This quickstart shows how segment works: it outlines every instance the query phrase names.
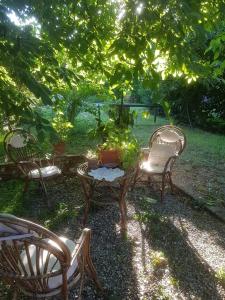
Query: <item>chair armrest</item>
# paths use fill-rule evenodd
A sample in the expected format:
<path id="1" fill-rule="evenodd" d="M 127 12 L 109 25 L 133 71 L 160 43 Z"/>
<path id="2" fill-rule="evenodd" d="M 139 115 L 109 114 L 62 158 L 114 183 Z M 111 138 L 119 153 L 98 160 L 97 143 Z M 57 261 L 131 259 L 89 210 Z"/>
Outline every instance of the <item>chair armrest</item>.
<path id="1" fill-rule="evenodd" d="M 10 235 L 8 235 L 10 236 L 0 237 L 0 242 L 7 241 L 11 241 L 15 240 L 24 239 L 29 237 L 33 237 L 35 235 L 28 233 L 26 234 Z"/>
<path id="2" fill-rule="evenodd" d="M 141 160 L 143 158 L 145 160 L 148 158 L 150 149 L 148 147 L 146 148 L 141 148 Z"/>
<path id="3" fill-rule="evenodd" d="M 169 166 L 170 171 L 171 170 L 175 161 L 179 155 L 174 155 L 170 157 L 169 158 L 166 163 L 164 169 L 164 173 L 166 173 Z"/>
<path id="4" fill-rule="evenodd" d="M 80 237 L 78 241 L 75 241 L 75 242 L 78 246 L 73 254 L 73 259 L 75 256 L 77 257 L 82 254 L 85 258 L 86 257 L 89 255 L 90 249 L 91 230 L 92 229 L 84 228 Z"/>

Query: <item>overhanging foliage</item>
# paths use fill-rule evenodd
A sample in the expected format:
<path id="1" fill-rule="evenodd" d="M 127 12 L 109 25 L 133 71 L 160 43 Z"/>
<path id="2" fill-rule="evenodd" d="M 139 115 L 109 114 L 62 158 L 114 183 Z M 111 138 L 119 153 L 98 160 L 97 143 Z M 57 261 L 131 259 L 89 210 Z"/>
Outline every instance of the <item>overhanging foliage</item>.
<path id="1" fill-rule="evenodd" d="M 41 1 L 29 0 L 0 0 L 0 69 L 1 79 L 0 108 L 4 113 L 6 118 L 13 117 L 29 116 L 32 111 L 32 105 L 41 101 L 45 104 L 51 104 L 51 95 L 64 87 L 73 89 L 84 78 L 96 83 L 108 82 L 112 88 L 128 89 L 140 79 L 144 86 L 154 91 L 155 98 L 158 102 L 164 98 L 164 94 L 160 91 L 161 80 L 170 76 L 182 76 L 190 82 L 200 77 L 210 77 L 215 66 L 210 50 L 217 51 L 214 60 L 220 59 L 221 65 L 219 75 L 223 74 L 222 47 L 223 38 L 217 39 L 218 32 L 223 35 L 224 29 L 225 3 L 221 0 L 206 1 L 180 0 L 156 0 L 139 2 L 132 0 L 81 0 L 77 1 L 67 0 Z M 13 12 L 22 25 L 15 25 L 11 16 Z M 33 20 L 30 25 L 24 25 L 28 20 Z M 216 41 L 211 41 L 214 36 Z M 205 51 L 210 46 L 209 51 Z"/>

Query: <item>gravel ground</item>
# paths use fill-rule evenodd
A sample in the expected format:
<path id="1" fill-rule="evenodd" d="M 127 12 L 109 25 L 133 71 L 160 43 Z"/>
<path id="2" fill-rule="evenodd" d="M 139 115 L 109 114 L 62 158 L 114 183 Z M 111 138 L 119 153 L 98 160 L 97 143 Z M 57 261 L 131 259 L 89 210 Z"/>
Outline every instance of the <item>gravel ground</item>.
<path id="1" fill-rule="evenodd" d="M 192 209 L 184 195 L 171 195 L 168 190 L 163 204 L 159 200 L 159 192 L 148 186 L 137 186 L 133 192 L 129 192 L 127 201 L 128 207 L 128 229 L 126 238 L 121 235 L 119 221 L 119 210 L 117 205 L 93 207 L 89 215 L 87 226 L 92 229 L 91 253 L 100 280 L 106 291 L 105 299 L 111 300 L 116 299 L 141 299 L 145 300 L 152 299 L 197 299 L 208 300 L 225 299 L 225 290 L 215 277 L 220 268 L 225 268 L 225 225 L 204 211 Z M 79 182 L 75 180 L 68 179 L 61 187 L 56 186 L 51 189 L 50 196 L 54 201 L 58 201 L 66 195 L 67 201 L 73 201 L 75 205 L 80 205 L 83 197 Z M 80 220 L 82 216 L 81 211 L 76 219 L 71 220 L 59 228 L 58 233 L 67 235 L 71 239 L 80 235 L 82 229 Z M 91 281 L 86 281 L 83 294 L 83 300 L 104 299 L 97 295 Z M 103 189 L 103 195 L 95 195 L 103 200 L 110 197 L 109 191 Z M 77 299 L 77 289 L 70 291 L 70 300 Z"/>
<path id="2" fill-rule="evenodd" d="M 107 299 L 211 299 L 225 299 L 225 291 L 216 278 L 216 272 L 221 268 L 225 268 L 225 225 L 204 211 L 200 210 L 193 210 L 184 195 L 171 195 L 168 190 L 164 203 L 159 202 L 159 193 L 151 187 L 143 186 L 137 186 L 134 192 L 130 192 L 128 196 L 128 230 L 126 238 L 121 236 L 119 222 L 119 211 L 117 206 L 94 207 L 90 213 L 87 226 L 92 229 L 92 237 L 91 252 L 100 280 L 107 291 Z M 84 291 L 84 299 L 102 299 L 96 296 L 92 285 L 88 281 Z M 109 193 L 105 190 L 101 201 L 108 198 Z M 76 292 L 71 292 L 70 299 L 76 299 Z M 79 227 L 79 223 L 74 223 L 74 230 Z"/>

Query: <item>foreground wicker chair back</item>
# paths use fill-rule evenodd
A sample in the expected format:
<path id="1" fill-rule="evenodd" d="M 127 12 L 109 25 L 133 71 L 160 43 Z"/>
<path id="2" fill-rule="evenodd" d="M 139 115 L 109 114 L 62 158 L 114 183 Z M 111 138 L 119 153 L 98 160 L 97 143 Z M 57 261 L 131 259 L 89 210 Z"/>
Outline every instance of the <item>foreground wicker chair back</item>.
<path id="1" fill-rule="evenodd" d="M 90 229 L 84 229 L 80 238 L 76 243 L 64 237 L 59 237 L 50 231 L 41 226 L 26 220 L 21 219 L 11 215 L 4 214 L 0 214 L 0 277 L 3 282 L 12 286 L 16 291 L 20 290 L 26 295 L 39 298 L 61 294 L 62 299 L 68 299 L 68 289 L 75 284 L 80 282 L 80 294 L 81 292 L 85 273 L 89 275 L 94 281 L 97 287 L 101 289 L 100 285 L 97 278 L 96 272 L 90 257 Z"/>
<path id="2" fill-rule="evenodd" d="M 172 173 L 172 169 L 175 162 L 177 158 L 183 151 L 186 145 L 186 137 L 182 130 L 175 126 L 167 125 L 159 128 L 153 133 L 150 139 L 149 144 L 149 148 L 144 148 L 143 153 L 145 158 L 140 164 L 137 170 L 134 181 L 134 186 L 138 180 L 141 179 L 144 174 L 146 174 L 150 180 L 152 175 L 157 175 L 162 177 L 161 186 L 161 201 L 163 200 L 165 187 L 167 181 L 170 185 L 173 192 Z"/>
<path id="3" fill-rule="evenodd" d="M 40 182 L 47 199 L 47 192 L 45 184 L 45 180 L 52 179 L 60 175 L 61 175 L 61 171 L 58 167 L 53 165 L 51 161 L 48 166 L 41 166 L 41 157 L 38 143 L 36 139 L 31 134 L 26 131 L 22 129 L 16 129 L 7 133 L 4 139 L 4 148 L 8 158 L 16 164 L 21 171 L 23 175 L 25 180 L 24 191 L 27 191 L 29 180 L 35 180 Z"/>

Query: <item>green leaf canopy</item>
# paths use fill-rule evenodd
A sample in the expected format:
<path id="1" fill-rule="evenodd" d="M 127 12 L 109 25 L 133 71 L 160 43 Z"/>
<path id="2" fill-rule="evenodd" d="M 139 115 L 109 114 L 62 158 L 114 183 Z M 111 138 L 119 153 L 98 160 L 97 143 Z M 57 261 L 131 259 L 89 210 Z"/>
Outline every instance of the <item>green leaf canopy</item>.
<path id="1" fill-rule="evenodd" d="M 7 115 L 13 114 L 18 116 L 25 111 L 32 110 L 32 105 L 41 101 L 45 104 L 51 104 L 51 94 L 64 87 L 74 88 L 80 80 L 85 79 L 97 82 L 109 82 L 111 86 L 122 85 L 129 87 L 136 79 L 141 79 L 146 87 L 157 90 L 161 79 L 170 76 L 185 76 L 189 81 L 201 76 L 206 77 L 211 75 L 212 68 L 210 51 L 206 52 L 208 46 L 217 52 L 215 59 L 221 55 L 220 48 L 223 39 L 209 43 L 219 30 L 224 32 L 225 3 L 221 0 L 204 1 L 186 0 L 154 0 L 148 1 L 120 0 L 48 0 L 0 0 L 0 71 L 1 77 L 0 108 Z"/>

